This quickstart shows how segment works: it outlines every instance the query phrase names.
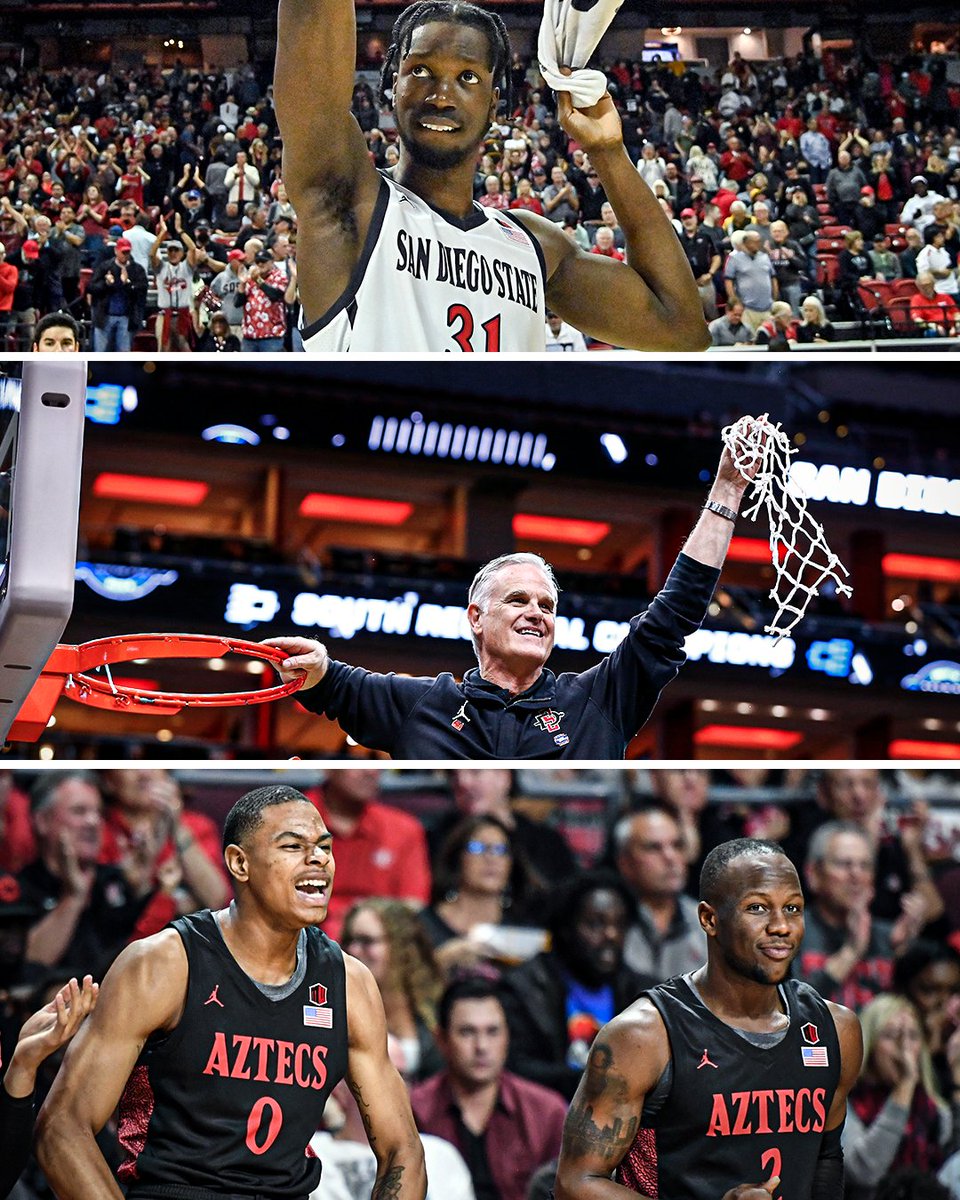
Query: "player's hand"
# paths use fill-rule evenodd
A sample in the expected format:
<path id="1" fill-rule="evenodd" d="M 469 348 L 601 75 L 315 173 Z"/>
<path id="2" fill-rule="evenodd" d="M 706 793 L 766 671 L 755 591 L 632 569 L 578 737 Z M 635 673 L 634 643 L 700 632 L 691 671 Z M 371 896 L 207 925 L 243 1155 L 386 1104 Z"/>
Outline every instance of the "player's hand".
<path id="1" fill-rule="evenodd" d="M 780 1176 L 773 1176 L 766 1182 L 753 1184 L 745 1183 L 739 1185 L 725 1193 L 722 1200 L 768 1200 L 779 1186 L 780 1182 Z"/>
<path id="2" fill-rule="evenodd" d="M 559 121 L 565 132 L 578 143 L 591 158 L 596 153 L 608 149 L 616 149 L 623 146 L 623 136 L 621 119 L 609 92 L 605 92 L 597 103 L 585 109 L 578 109 L 574 107 L 570 92 L 560 91 L 557 95 Z M 561 67 L 561 73 L 567 75 L 572 73 L 571 68 Z"/>
<path id="3" fill-rule="evenodd" d="M 31 1016 L 22 1027 L 10 1065 L 11 1073 L 16 1066 L 34 1073 L 44 1060 L 72 1038 L 86 1017 L 96 1005 L 100 985 L 93 982 L 92 976 L 86 975 L 81 986 L 75 977 L 59 990 L 53 1000 Z"/>
<path id="4" fill-rule="evenodd" d="M 325 677 L 329 661 L 326 647 L 317 640 L 297 637 L 265 639 L 262 644 L 281 648 L 290 656 L 275 667 L 284 683 L 302 677 L 304 681 L 302 691 L 315 686 Z"/>

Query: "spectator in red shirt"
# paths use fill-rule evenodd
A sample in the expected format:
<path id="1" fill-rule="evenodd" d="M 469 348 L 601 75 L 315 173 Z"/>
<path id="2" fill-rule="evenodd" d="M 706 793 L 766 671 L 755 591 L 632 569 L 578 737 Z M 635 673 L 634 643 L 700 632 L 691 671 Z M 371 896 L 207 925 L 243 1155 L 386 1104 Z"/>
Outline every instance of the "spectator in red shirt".
<path id="1" fill-rule="evenodd" d="M 215 822 L 204 814 L 186 809 L 178 782 L 169 771 L 153 768 L 130 768 L 105 772 L 102 779 L 106 802 L 100 863 L 122 865 L 129 877 L 133 871 L 142 892 L 156 889 L 137 923 L 135 938 L 156 933 L 177 915 L 208 907 L 218 909 L 230 903 L 231 891 L 223 860 L 220 832 Z"/>
<path id="2" fill-rule="evenodd" d="M 607 225 L 601 225 L 596 229 L 595 244 L 591 249 L 591 253 L 622 261 L 624 261 L 624 253 L 615 247 L 615 237 L 613 231 Z"/>
<path id="3" fill-rule="evenodd" d="M 502 1004 L 492 984 L 480 979 L 463 979 L 449 985 L 440 1002 L 437 1041 L 447 1062 L 446 1070 L 411 1089 L 411 1103 L 419 1131 L 444 1138 L 458 1148 L 468 1165 L 477 1197 L 499 1196 L 499 1200 L 524 1200 L 531 1177 L 538 1168 L 558 1155 L 567 1104 L 560 1094 L 504 1070 L 510 1037 Z"/>
<path id="4" fill-rule="evenodd" d="M 495 174 L 489 174 L 484 181 L 484 194 L 479 198 L 478 203 L 483 206 L 502 210 L 510 207 L 509 200 L 502 190 L 500 177 Z"/>
<path id="5" fill-rule="evenodd" d="M 283 351 L 287 328 L 287 305 L 293 304 L 297 291 L 297 275 L 295 262 L 291 260 L 288 265 L 289 276 L 276 261 L 269 250 L 260 250 L 255 254 L 254 263 L 237 290 L 237 296 L 243 296 L 242 351 L 263 353 Z"/>
<path id="6" fill-rule="evenodd" d="M 732 135 L 727 140 L 728 149 L 720 156 L 720 166 L 723 173 L 727 178 L 738 183 L 747 179 L 757 170 L 752 158 L 743 148 L 740 139 Z"/>
<path id="7" fill-rule="evenodd" d="M 517 180 L 516 187 L 516 196 L 510 204 L 510 209 L 525 209 L 543 216 L 543 208 L 540 200 L 535 194 L 530 180 L 524 176 Z"/>
<path id="8" fill-rule="evenodd" d="M 957 336 L 960 311 L 950 295 L 936 292 L 933 275 L 929 272 L 920 272 L 916 279 L 918 293 L 912 296 L 910 302 L 910 314 L 913 321 L 919 328 L 923 336 Z"/>
<path id="9" fill-rule="evenodd" d="M 336 768 L 327 775 L 322 792 L 315 790 L 307 792 L 334 838 L 336 869 L 336 882 L 323 929 L 329 936 L 338 939 L 345 914 L 358 901 L 372 896 L 408 901 L 418 907 L 427 903 L 430 897 L 431 878 L 425 833 L 419 821 L 401 810 L 378 802 L 380 774 L 376 769 Z"/>
<path id="10" fill-rule="evenodd" d="M 37 853 L 36 842 L 31 823 L 28 796 L 13 785 L 12 771 L 3 769 L 0 773 L 0 872 L 18 873 L 24 866 L 35 858 Z"/>
<path id="11" fill-rule="evenodd" d="M 12 320 L 13 301 L 19 277 L 19 273 L 16 266 L 6 261 L 6 247 L 0 241 L 0 339 L 4 338 L 11 328 Z"/>

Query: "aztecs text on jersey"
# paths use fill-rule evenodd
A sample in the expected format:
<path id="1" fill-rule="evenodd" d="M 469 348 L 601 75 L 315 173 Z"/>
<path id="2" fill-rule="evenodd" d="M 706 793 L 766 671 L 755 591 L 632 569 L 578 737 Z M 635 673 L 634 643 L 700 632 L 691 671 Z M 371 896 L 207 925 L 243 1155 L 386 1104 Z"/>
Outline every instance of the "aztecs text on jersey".
<path id="1" fill-rule="evenodd" d="M 776 1175 L 782 1180 L 772 1200 L 810 1200 L 816 1163 L 829 1110 L 840 1076 L 840 1049 L 835 1023 L 825 1001 L 807 983 L 788 979 L 780 987 L 790 1015 L 790 1025 L 780 1043 L 766 1048 L 752 1044 L 709 1011 L 681 975 L 647 992 L 662 1016 L 669 1036 L 673 1076 L 671 1089 L 656 1113 L 642 1112 L 634 1143 L 617 1170 L 618 1183 L 654 1198 L 684 1196 L 691 1200 L 715 1200 L 740 1183 L 761 1183 Z"/>

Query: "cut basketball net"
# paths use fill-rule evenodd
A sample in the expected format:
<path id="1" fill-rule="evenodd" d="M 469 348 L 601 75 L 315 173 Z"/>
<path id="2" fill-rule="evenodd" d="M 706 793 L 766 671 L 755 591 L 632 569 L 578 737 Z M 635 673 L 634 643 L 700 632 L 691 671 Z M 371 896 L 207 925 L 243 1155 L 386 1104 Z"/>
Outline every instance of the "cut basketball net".
<path id="1" fill-rule="evenodd" d="M 35 741 L 42 735 L 61 695 L 88 706 L 127 713 L 171 715 L 186 707 L 225 707 L 266 703 L 289 696 L 303 685 L 304 676 L 259 691 L 220 693 L 160 692 L 115 681 L 109 666 L 140 659 L 194 658 L 217 659 L 231 652 L 279 666 L 288 655 L 277 647 L 231 638 L 200 635 L 155 633 L 111 637 L 74 645 L 61 644 L 55 648 L 15 719 L 8 736 L 13 741 Z"/>
<path id="2" fill-rule="evenodd" d="M 778 604 L 773 620 L 763 629 L 779 639 L 788 636 L 804 615 L 810 602 L 825 581 L 832 578 L 840 595 L 852 596 L 852 589 L 844 580 L 849 573 L 825 540 L 823 528 L 808 511 L 806 494 L 790 476 L 790 459 L 797 453 L 779 423 L 773 424 L 765 413 L 759 417 L 745 416 L 722 430 L 722 437 L 737 469 L 747 479 L 756 467 L 748 494 L 749 506 L 742 515 L 756 520 L 761 509 L 766 509 L 772 562 L 777 578 L 768 596 Z"/>

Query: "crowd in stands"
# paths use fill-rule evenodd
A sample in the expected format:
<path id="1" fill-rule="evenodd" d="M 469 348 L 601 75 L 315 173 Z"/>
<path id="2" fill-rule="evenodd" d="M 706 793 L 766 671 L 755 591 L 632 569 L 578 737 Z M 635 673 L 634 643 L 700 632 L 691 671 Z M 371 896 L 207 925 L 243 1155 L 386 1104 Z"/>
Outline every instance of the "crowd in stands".
<path id="1" fill-rule="evenodd" d="M 885 331 L 928 337 L 956 337 L 960 219 L 960 147 L 956 127 L 960 89 L 947 81 L 945 61 L 935 56 L 876 61 L 862 54 L 837 67 L 810 54 L 756 65 L 736 55 L 725 69 L 712 73 L 623 60 L 607 65 L 608 84 L 622 116 L 626 148 L 671 221 L 692 265 L 715 346 L 764 345 L 772 349 Z M 8 348 L 29 348 L 37 318 L 62 307 L 89 325 L 93 349 L 262 351 L 296 347 L 296 217 L 282 184 L 282 150 L 269 84 L 251 67 L 209 74 L 178 66 L 172 70 L 5 70 L 0 101 L 0 331 Z M 623 257 L 624 236 L 589 158 L 559 129 L 552 97 L 534 63 L 517 55 L 512 66 L 512 99 L 477 161 L 475 196 L 479 205 L 541 212 L 589 253 Z M 397 160 L 395 125 L 364 76 L 359 76 L 352 104 L 376 165 L 387 169 Z M 589 347 L 580 333 L 551 316 L 546 333 L 549 350 L 576 351 Z"/>
<path id="2" fill-rule="evenodd" d="M 864 1070 L 851 1095 L 844 1135 L 848 1192 L 856 1200 L 884 1200 L 894 1179 L 904 1196 L 960 1197 L 960 871 L 949 835 L 960 796 L 951 772 L 844 768 L 804 771 L 729 768 L 538 772 L 539 797 L 523 793 L 524 774 L 502 769 L 443 772 L 426 795 L 385 789 L 383 771 L 339 768 L 307 792 L 336 840 L 336 881 L 325 931 L 368 966 L 383 996 L 390 1057 L 406 1083 L 430 1161 L 452 1200 L 523 1200 L 548 1196 L 564 1115 L 598 1028 L 653 984 L 704 962 L 707 944 L 697 917 L 698 873 L 709 850 L 734 836 L 778 840 L 797 867 L 805 890 L 806 934 L 793 972 L 863 1017 Z M 100 977 L 123 945 L 159 930 L 176 914 L 229 904 L 231 890 L 220 853 L 220 824 L 162 768 L 40 773 L 27 791 L 0 774 L 0 1041 L 6 1063 L 24 1018 L 76 975 Z M 367 1196 L 375 1165 L 348 1089 L 336 1090 L 313 1144 L 325 1165 L 316 1200 Z M 570 815 L 605 790 L 611 798 L 586 841 L 570 837 Z M 14 1193 L 18 1200 L 45 1200 L 51 1194 L 36 1164 L 30 1165 Z M 111 1123 L 100 1137 L 109 1162 L 123 1157 Z M 41 1097 L 58 1065 L 54 1058 L 40 1070 Z"/>

